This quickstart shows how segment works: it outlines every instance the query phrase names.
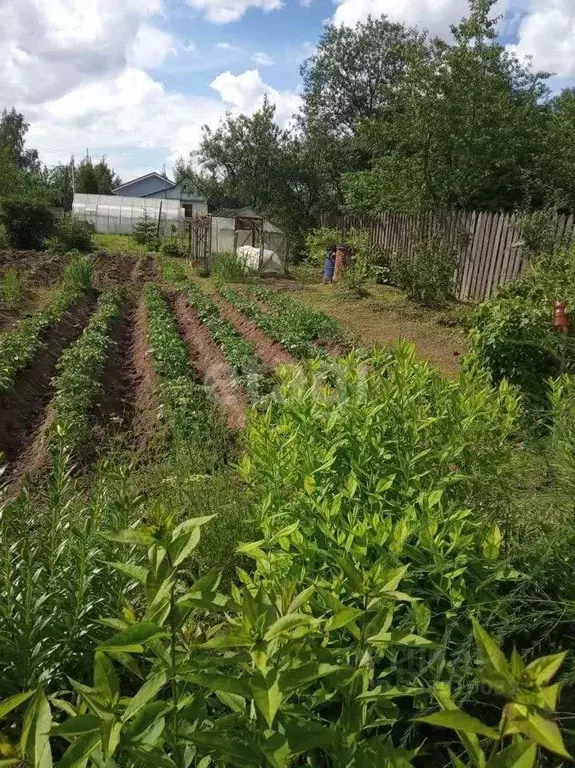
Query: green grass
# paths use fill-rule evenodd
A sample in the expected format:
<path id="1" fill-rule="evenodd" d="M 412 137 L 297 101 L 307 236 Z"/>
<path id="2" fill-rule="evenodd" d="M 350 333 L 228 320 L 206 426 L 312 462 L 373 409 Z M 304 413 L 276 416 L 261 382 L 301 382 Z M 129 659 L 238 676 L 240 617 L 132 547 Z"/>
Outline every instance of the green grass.
<path id="1" fill-rule="evenodd" d="M 131 236 L 126 235 L 104 234 L 97 234 L 93 236 L 94 247 L 96 250 L 101 249 L 111 250 L 131 254 L 141 254 L 149 252 L 145 245 L 138 244 Z"/>

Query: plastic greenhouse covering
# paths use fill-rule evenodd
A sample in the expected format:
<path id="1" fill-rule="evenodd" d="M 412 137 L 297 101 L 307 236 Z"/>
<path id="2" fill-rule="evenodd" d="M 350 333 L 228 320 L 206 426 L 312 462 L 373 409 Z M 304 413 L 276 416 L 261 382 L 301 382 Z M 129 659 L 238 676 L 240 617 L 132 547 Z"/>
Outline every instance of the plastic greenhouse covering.
<path id="1" fill-rule="evenodd" d="M 146 216 L 153 221 L 160 224 L 160 234 L 164 235 L 169 234 L 173 226 L 177 228 L 183 219 L 183 210 L 179 200 L 175 200 L 156 198 L 143 198 L 82 194 L 75 194 L 73 202 L 73 214 L 78 219 L 90 222 L 94 225 L 97 233 L 114 234 L 132 234 L 134 225 Z"/>

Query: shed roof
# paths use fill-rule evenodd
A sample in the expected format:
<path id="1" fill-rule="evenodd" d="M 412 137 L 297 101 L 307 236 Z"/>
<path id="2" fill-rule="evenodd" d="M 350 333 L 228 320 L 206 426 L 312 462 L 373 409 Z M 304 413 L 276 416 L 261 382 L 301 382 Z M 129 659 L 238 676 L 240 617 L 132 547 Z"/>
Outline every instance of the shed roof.
<path id="1" fill-rule="evenodd" d="M 239 218 L 244 219 L 252 219 L 264 221 L 268 224 L 269 231 L 275 231 L 279 233 L 284 232 L 274 225 L 263 215 L 250 207 L 244 207 L 242 208 L 226 208 L 218 210 L 211 215 L 215 218 L 226 218 L 235 219 Z"/>

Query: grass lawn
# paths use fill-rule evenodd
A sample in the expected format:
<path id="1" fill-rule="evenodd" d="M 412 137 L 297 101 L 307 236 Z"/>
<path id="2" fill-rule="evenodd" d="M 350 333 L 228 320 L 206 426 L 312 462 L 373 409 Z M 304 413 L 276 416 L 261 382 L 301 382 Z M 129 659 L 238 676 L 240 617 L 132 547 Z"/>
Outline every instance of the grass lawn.
<path id="1" fill-rule="evenodd" d="M 301 290 L 289 290 L 289 295 L 309 306 L 324 312 L 340 322 L 341 326 L 365 345 L 386 346 L 402 339 L 412 342 L 419 356 L 447 374 L 456 376 L 459 365 L 459 357 L 468 351 L 468 344 L 461 327 L 457 327 L 463 311 L 461 305 L 452 305 L 440 311 L 427 309 L 407 299 L 403 292 L 390 286 L 372 285 L 368 286 L 369 296 L 362 299 L 350 299 L 339 293 L 336 285 L 322 285 L 321 280 L 321 269 L 304 266 L 291 269 L 293 276 L 302 286 Z"/>
<path id="2" fill-rule="evenodd" d="M 127 235 L 115 234 L 95 234 L 93 238 L 95 249 L 104 249 L 126 253 L 146 253 L 148 249 L 143 245 L 139 244 L 131 237 Z"/>

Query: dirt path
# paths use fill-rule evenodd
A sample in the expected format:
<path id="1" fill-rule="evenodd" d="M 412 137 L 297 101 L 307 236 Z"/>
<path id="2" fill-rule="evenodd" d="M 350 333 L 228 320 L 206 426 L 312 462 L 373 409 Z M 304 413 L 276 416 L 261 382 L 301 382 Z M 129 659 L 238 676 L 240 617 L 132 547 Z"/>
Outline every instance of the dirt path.
<path id="1" fill-rule="evenodd" d="M 169 295 L 171 305 L 176 316 L 181 335 L 189 347 L 192 365 L 198 377 L 214 391 L 228 427 L 231 431 L 238 431 L 245 425 L 247 406 L 246 398 L 240 386 L 234 381 L 231 369 L 220 348 L 213 339 L 208 330 L 189 303 L 185 292 L 179 291 Z"/>
<path id="2" fill-rule="evenodd" d="M 10 391 L 0 397 L 0 449 L 4 454 L 8 463 L 7 474 L 16 473 L 20 475 L 31 467 L 37 465 L 39 460 L 34 451 L 29 451 L 35 443 L 36 434 L 41 431 L 46 417 L 46 410 L 52 396 L 51 380 L 57 373 L 56 365 L 63 351 L 80 336 L 94 309 L 94 301 L 83 299 L 67 311 L 57 325 L 47 330 L 43 347 L 29 366 L 20 373 Z"/>
<path id="3" fill-rule="evenodd" d="M 222 297 L 213 295 L 212 298 L 218 307 L 223 318 L 230 322 L 243 337 L 254 345 L 258 357 L 264 366 L 271 368 L 283 363 L 292 364 L 296 362 L 295 358 L 279 343 L 271 339 L 252 321 L 247 318 Z"/>

